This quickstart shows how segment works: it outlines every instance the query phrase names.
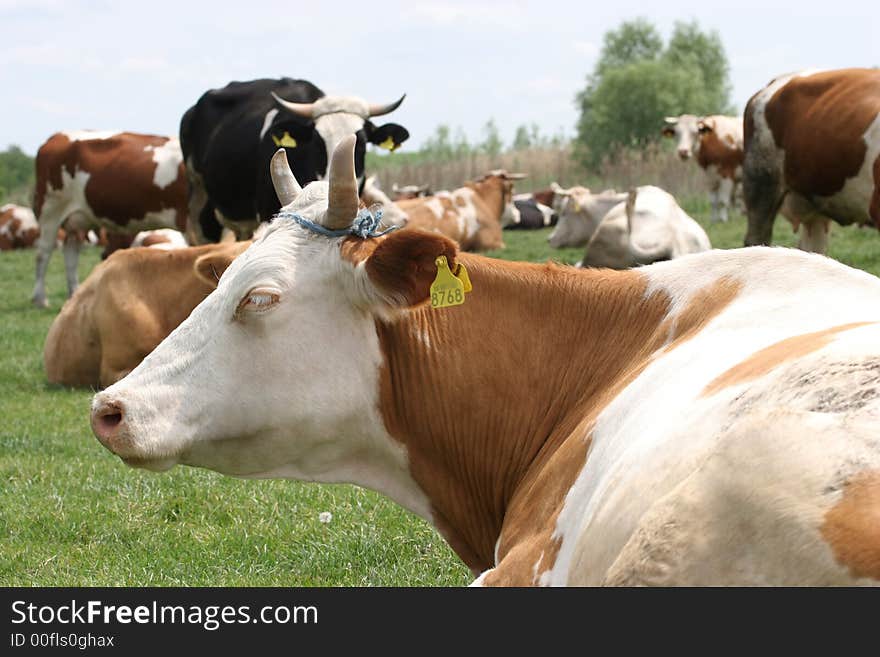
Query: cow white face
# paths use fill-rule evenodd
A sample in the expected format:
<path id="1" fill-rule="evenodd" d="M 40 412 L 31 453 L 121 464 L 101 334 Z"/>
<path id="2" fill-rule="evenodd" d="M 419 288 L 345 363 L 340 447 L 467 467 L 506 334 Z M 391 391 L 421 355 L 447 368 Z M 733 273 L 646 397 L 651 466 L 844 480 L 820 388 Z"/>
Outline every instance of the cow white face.
<path id="1" fill-rule="evenodd" d="M 626 200 L 626 194 L 619 194 L 610 189 L 597 194 L 591 193 L 589 189 L 581 187 L 573 187 L 567 190 L 555 188 L 554 209 L 558 216 L 557 225 L 548 237 L 548 242 L 552 248 L 577 247 L 587 245 L 603 218 L 614 206 Z"/>
<path id="2" fill-rule="evenodd" d="M 686 114 L 678 117 L 666 117 L 666 124 L 662 132 L 664 136 L 670 137 L 674 137 L 676 142 L 676 151 L 679 157 L 683 160 L 687 160 L 698 153 L 699 148 L 700 122 L 698 116 Z"/>
<path id="3" fill-rule="evenodd" d="M 419 294 L 408 294 L 412 281 L 406 272 L 443 253 L 454 260 L 456 247 L 444 237 L 399 231 L 373 243 L 373 253 L 359 264 L 343 256 L 343 240 L 316 234 L 291 219 L 279 218 L 225 271 L 215 291 L 130 374 L 92 399 L 92 426 L 98 440 L 130 465 L 162 471 L 180 462 L 242 477 L 287 477 L 320 481 L 361 481 L 374 463 L 400 460 L 400 448 L 388 438 L 378 414 L 380 350 L 373 317 L 427 298 L 430 280 L 419 285 Z M 333 230 L 352 222 L 358 203 L 353 157 L 355 137 L 342 140 L 331 160 L 329 182 L 314 182 L 302 191 L 293 178 L 275 184 L 286 210 Z M 381 273 L 391 269 L 400 274 L 383 280 Z"/>

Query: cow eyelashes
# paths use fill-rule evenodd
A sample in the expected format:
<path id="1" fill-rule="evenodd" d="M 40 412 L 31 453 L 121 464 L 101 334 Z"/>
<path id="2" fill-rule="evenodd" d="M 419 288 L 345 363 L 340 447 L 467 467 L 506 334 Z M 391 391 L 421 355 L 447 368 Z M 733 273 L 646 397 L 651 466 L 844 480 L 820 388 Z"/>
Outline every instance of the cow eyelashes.
<path id="1" fill-rule="evenodd" d="M 235 314 L 236 319 L 246 313 L 259 313 L 264 312 L 274 307 L 280 300 L 280 294 L 277 290 L 266 288 L 255 288 L 246 294 L 238 305 Z"/>

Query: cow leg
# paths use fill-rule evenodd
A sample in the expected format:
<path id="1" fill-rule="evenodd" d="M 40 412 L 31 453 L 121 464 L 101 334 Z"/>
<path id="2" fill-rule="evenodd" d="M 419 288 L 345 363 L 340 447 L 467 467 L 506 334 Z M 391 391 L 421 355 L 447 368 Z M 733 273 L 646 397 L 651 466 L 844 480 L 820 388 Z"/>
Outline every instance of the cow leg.
<path id="1" fill-rule="evenodd" d="M 783 200 L 785 192 L 777 172 L 765 169 L 751 171 L 747 169 L 744 175 L 743 184 L 743 194 L 747 209 L 748 227 L 744 242 L 745 246 L 764 245 L 769 245 L 772 241 L 773 224 Z"/>
<path id="2" fill-rule="evenodd" d="M 64 241 L 63 250 L 68 290 L 68 297 L 72 297 L 78 286 L 78 272 L 77 272 L 80 249 L 82 242 L 77 230 L 68 230 Z"/>
<path id="3" fill-rule="evenodd" d="M 734 182 L 731 178 L 722 178 L 719 183 L 718 189 L 716 193 L 719 210 L 718 220 L 726 223 L 729 219 L 729 210 L 733 202 Z"/>
<path id="4" fill-rule="evenodd" d="M 44 223 L 41 222 L 41 233 L 37 245 L 35 285 L 32 296 L 32 302 L 37 307 L 46 308 L 49 306 L 46 294 L 45 281 L 46 274 L 51 256 L 56 246 L 56 240 L 59 227 L 57 223 L 48 222 Z"/>

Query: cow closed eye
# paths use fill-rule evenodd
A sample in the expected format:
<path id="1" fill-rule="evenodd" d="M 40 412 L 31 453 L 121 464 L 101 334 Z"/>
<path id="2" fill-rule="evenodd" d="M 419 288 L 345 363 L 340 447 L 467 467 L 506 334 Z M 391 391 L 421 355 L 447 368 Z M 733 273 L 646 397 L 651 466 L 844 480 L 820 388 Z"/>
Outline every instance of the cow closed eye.
<path id="1" fill-rule="evenodd" d="M 235 318 L 240 318 L 247 314 L 253 314 L 265 312 L 273 308 L 280 300 L 280 291 L 269 288 L 255 288 L 244 296 L 238 305 L 235 312 Z"/>

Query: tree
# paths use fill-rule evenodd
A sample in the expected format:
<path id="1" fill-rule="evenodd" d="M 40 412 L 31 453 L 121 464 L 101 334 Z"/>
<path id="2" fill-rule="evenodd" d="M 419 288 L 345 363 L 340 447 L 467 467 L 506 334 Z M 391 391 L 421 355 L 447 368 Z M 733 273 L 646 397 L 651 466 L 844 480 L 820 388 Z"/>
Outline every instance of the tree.
<path id="1" fill-rule="evenodd" d="M 18 146 L 12 145 L 6 151 L 0 152 L 0 201 L 5 202 L 7 195 L 16 197 L 16 201 L 28 197 L 27 190 L 33 184 L 34 176 L 34 159 L 23 152 Z"/>
<path id="2" fill-rule="evenodd" d="M 514 140 L 512 146 L 513 150 L 524 150 L 532 146 L 532 141 L 529 129 L 526 125 L 519 125 L 516 130 Z"/>
<path id="3" fill-rule="evenodd" d="M 497 125 L 494 120 L 490 118 L 484 126 L 483 131 L 485 136 L 483 141 L 480 145 L 481 150 L 492 157 L 497 157 L 501 152 L 503 145 Z"/>
<path id="4" fill-rule="evenodd" d="M 716 33 L 703 33 L 696 23 L 677 23 L 665 50 L 655 28 L 643 19 L 623 23 L 617 30 L 606 33 L 598 62 L 585 87 L 576 97 L 581 111 L 575 148 L 576 155 L 586 166 L 594 166 L 621 148 L 642 144 L 657 139 L 663 116 L 685 113 L 702 114 L 730 112 L 729 66 L 720 39 Z"/>

